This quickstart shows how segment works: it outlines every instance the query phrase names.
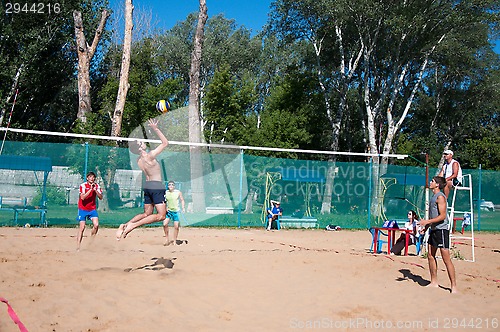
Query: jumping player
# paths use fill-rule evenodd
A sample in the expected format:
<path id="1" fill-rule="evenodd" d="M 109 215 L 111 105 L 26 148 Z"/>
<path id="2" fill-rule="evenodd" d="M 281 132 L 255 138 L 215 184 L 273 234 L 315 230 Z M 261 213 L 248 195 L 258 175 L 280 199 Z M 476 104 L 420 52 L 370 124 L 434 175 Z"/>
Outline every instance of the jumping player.
<path id="1" fill-rule="evenodd" d="M 150 119 L 148 124 L 155 132 L 162 142 L 155 149 L 148 151 L 145 142 L 132 142 L 129 148 L 132 153 L 139 155 L 137 159 L 137 163 L 139 167 L 144 173 L 146 180 L 143 188 L 144 192 L 144 212 L 135 216 L 126 223 L 120 225 L 116 233 L 117 240 L 124 238 L 134 229 L 142 225 L 148 224 L 165 220 L 166 214 L 165 193 L 166 189 L 161 177 L 161 168 L 156 158 L 168 145 L 168 141 L 158 127 L 158 120 L 154 119 Z M 157 212 L 153 214 L 155 207 Z"/>

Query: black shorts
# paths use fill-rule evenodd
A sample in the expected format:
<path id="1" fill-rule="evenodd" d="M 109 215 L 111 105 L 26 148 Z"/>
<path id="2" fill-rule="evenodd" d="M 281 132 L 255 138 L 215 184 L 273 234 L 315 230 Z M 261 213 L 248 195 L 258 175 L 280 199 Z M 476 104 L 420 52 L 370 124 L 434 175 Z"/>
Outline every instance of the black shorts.
<path id="1" fill-rule="evenodd" d="M 439 248 L 449 249 L 449 230 L 437 229 L 433 230 L 430 230 L 428 242 L 431 246 Z"/>
<path id="2" fill-rule="evenodd" d="M 153 204 L 155 205 L 160 204 L 164 204 L 165 202 L 165 197 L 166 189 L 146 189 L 145 187 L 144 192 L 144 204 Z"/>

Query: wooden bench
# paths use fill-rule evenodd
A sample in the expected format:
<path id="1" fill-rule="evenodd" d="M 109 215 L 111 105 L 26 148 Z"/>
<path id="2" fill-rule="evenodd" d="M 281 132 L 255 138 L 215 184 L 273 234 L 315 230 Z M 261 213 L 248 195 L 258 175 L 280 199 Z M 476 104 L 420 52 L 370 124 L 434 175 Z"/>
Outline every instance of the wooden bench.
<path id="1" fill-rule="evenodd" d="M 0 211 L 14 211 L 14 221 L 15 225 L 18 225 L 18 221 L 19 213 L 30 212 L 36 213 L 40 213 L 40 219 L 43 226 L 47 226 L 46 221 L 46 216 L 47 210 L 45 207 L 41 207 L 27 206 L 27 197 L 16 197 L 0 196 Z"/>
<path id="2" fill-rule="evenodd" d="M 234 213 L 234 209 L 231 207 L 206 207 L 206 213 L 209 214 L 232 214 Z"/>
<path id="3" fill-rule="evenodd" d="M 303 217 L 301 218 L 289 216 L 284 216 L 280 217 L 280 224 L 281 228 L 319 228 L 319 224 L 317 220 L 317 218 L 311 217 Z"/>
<path id="4" fill-rule="evenodd" d="M 27 205 L 27 198 L 25 197 L 8 197 L 0 196 L 0 209 L 5 208 L 5 209 L 9 209 L 14 206 L 19 206 L 26 207 Z"/>

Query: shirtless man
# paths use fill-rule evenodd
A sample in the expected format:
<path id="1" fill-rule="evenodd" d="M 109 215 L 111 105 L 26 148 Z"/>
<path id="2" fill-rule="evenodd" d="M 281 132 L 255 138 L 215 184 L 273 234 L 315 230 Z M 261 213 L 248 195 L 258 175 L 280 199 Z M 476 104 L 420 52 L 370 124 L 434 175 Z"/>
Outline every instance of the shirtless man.
<path id="1" fill-rule="evenodd" d="M 146 179 L 144 186 L 144 212 L 135 216 L 126 223 L 120 225 L 116 233 L 117 240 L 124 238 L 134 229 L 142 225 L 163 221 L 166 216 L 166 212 L 165 193 L 166 189 L 161 177 L 161 168 L 156 158 L 168 145 L 168 141 L 158 127 L 158 120 L 150 119 L 148 122 L 149 126 L 155 131 L 161 142 L 155 149 L 148 151 L 145 142 L 132 142 L 129 148 L 131 152 L 138 155 L 137 164 L 144 174 Z M 153 214 L 155 207 L 157 212 Z"/>

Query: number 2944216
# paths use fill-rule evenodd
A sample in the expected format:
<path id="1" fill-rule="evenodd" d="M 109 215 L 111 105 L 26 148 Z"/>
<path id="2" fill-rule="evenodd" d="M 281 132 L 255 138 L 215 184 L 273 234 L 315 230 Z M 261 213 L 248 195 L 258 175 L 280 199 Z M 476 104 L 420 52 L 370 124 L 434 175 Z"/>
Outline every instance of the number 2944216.
<path id="1" fill-rule="evenodd" d="M 5 14 L 59 14 L 61 11 L 61 7 L 60 3 L 33 3 L 11 2 L 7 2 L 5 5 Z"/>

